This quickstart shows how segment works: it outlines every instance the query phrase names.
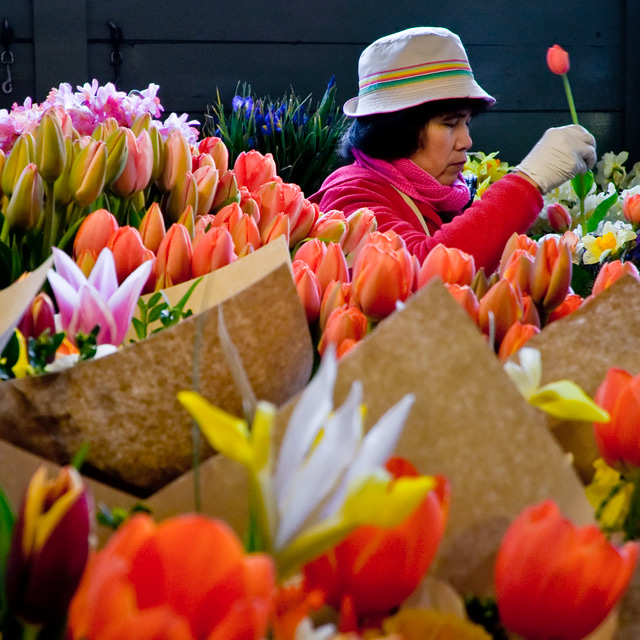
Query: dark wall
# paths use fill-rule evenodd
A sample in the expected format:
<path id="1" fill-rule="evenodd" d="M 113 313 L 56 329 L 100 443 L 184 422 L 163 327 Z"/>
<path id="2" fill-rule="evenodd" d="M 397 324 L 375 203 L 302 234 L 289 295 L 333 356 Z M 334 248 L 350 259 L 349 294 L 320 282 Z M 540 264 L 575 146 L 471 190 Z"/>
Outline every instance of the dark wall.
<path id="1" fill-rule="evenodd" d="M 640 90 L 634 67 L 640 53 L 638 38 L 640 0 L 495 0 L 490 3 L 455 3 L 397 0 L 323 0 L 319 2 L 267 2 L 263 0 L 152 2 L 145 0 L 4 0 L 0 20 L 7 19 L 14 32 L 13 93 L 0 95 L 0 107 L 7 107 L 29 95 L 42 102 L 50 87 L 65 81 L 77 84 L 95 77 L 102 83 L 113 80 L 109 20 L 122 31 L 120 89 L 129 90 L 157 82 L 166 112 L 186 111 L 200 118 L 218 90 L 228 105 L 239 81 L 247 81 L 258 94 L 282 95 L 292 86 L 298 94 L 321 96 L 330 77 L 335 74 L 341 101 L 357 93 L 357 60 L 362 49 L 376 38 L 399 29 L 427 24 L 448 27 L 462 37 L 478 82 L 498 99 L 496 107 L 473 124 L 474 148 L 486 151 L 499 150 L 503 159 L 516 163 L 547 127 L 570 122 L 561 79 L 549 72 L 544 61 L 547 47 L 558 42 L 570 52 L 572 63 L 570 76 L 580 120 L 598 139 L 599 152 L 627 149 L 634 160 L 640 160 L 640 127 L 634 120 L 640 106 Z M 5 79 L 0 66 L 0 84 Z"/>

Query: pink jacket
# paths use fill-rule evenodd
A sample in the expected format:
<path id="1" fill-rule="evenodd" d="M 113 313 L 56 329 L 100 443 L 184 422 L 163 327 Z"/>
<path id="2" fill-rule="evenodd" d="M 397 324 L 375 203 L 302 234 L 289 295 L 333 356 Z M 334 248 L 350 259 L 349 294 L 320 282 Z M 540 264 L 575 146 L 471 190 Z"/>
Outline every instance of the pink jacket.
<path id="1" fill-rule="evenodd" d="M 317 202 L 323 212 L 335 209 L 344 211 L 347 215 L 362 207 L 370 208 L 376 214 L 379 231 L 393 230 L 404 239 L 408 249 L 422 262 L 429 250 L 439 243 L 458 248 L 474 256 L 477 267 L 484 267 L 489 274 L 496 268 L 507 240 L 514 232 L 523 233 L 531 226 L 541 209 L 543 202 L 540 192 L 528 181 L 517 175 L 508 175 L 491 186 L 480 199 L 448 223 L 444 223 L 433 204 L 412 198 L 425 219 L 431 236 L 427 236 L 415 213 L 391 184 L 388 178 L 357 162 L 334 171 L 325 181 L 320 190 L 310 198 L 313 202 Z M 396 184 L 402 191 L 402 185 Z"/>

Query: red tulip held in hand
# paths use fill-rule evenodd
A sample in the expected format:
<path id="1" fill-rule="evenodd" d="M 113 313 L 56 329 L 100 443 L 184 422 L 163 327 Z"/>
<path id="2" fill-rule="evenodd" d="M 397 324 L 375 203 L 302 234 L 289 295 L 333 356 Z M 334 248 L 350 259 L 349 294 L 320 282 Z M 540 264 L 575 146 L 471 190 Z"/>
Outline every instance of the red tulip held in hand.
<path id="1" fill-rule="evenodd" d="M 566 50 L 556 44 L 547 50 L 547 54 L 546 58 L 548 67 L 554 74 L 561 75 L 568 73 L 570 66 L 569 56 Z"/>

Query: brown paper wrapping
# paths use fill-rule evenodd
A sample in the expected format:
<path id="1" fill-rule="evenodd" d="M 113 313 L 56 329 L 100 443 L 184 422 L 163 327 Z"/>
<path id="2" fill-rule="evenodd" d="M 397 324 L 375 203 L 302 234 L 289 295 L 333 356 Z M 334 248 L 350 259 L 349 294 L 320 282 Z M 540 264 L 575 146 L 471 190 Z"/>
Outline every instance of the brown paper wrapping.
<path id="1" fill-rule="evenodd" d="M 82 363 L 62 372 L 0 383 L 0 437 L 55 462 L 66 464 L 86 441 L 90 444 L 85 470 L 100 479 L 139 495 L 147 495 L 189 470 L 192 464 L 191 420 L 176 400 L 176 392 L 193 387 L 193 354 L 196 331 L 200 332 L 198 387 L 203 394 L 219 407 L 238 415 L 243 413 L 240 400 L 218 340 L 218 308 L 211 306 L 200 314 L 102 359 Z M 229 297 L 229 287 L 219 296 L 215 284 L 199 283 L 210 301 L 227 298 L 223 305 L 226 326 L 245 364 L 250 381 L 258 396 L 280 405 L 305 386 L 311 372 L 313 353 L 305 314 L 297 295 L 288 264 L 288 253 L 283 245 L 279 250 L 272 247 L 260 256 L 258 252 L 229 266 L 227 277 L 239 286 L 240 291 Z"/>

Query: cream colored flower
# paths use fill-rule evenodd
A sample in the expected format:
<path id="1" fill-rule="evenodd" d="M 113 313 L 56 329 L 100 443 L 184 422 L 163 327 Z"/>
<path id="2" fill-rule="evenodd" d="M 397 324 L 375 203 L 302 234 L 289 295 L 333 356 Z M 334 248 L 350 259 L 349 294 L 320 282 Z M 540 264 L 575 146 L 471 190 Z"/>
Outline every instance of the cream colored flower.
<path id="1" fill-rule="evenodd" d="M 626 243 L 635 239 L 636 235 L 629 225 L 619 222 L 613 223 L 607 220 L 604 225 L 600 236 L 590 234 L 583 236 L 582 241 L 585 251 L 583 255 L 583 260 L 584 264 L 591 264 L 602 263 L 607 257 L 615 257 Z"/>

